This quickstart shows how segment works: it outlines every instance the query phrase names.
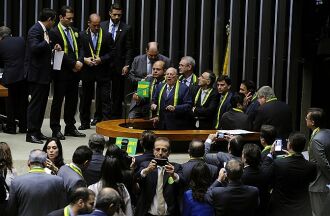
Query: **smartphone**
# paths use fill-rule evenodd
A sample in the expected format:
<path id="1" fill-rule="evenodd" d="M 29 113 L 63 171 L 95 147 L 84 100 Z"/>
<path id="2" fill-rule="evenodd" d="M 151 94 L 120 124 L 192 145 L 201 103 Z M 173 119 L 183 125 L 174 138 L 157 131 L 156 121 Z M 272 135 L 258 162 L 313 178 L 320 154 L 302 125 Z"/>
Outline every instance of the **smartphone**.
<path id="1" fill-rule="evenodd" d="M 122 139 L 121 144 L 121 149 L 126 152 L 127 150 L 127 148 L 129 141 L 128 139 Z"/>
<path id="2" fill-rule="evenodd" d="M 282 140 L 281 139 L 277 139 L 276 141 L 275 139 L 275 151 L 282 151 Z"/>
<path id="3" fill-rule="evenodd" d="M 154 159 L 157 163 L 158 166 L 165 166 L 167 164 L 168 160 L 169 159 L 155 158 Z"/>
<path id="4" fill-rule="evenodd" d="M 224 138 L 224 133 L 217 132 L 216 137 L 217 138 Z"/>

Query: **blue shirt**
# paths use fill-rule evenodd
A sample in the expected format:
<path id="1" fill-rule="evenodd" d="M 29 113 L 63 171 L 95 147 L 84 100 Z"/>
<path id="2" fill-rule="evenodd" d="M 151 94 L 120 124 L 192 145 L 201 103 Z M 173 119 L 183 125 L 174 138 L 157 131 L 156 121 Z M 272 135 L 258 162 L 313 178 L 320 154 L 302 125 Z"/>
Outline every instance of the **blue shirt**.
<path id="1" fill-rule="evenodd" d="M 189 190 L 184 193 L 183 202 L 183 216 L 213 216 L 214 214 L 214 210 L 212 206 L 206 202 L 200 202 L 193 199 L 192 194 L 192 190 Z"/>

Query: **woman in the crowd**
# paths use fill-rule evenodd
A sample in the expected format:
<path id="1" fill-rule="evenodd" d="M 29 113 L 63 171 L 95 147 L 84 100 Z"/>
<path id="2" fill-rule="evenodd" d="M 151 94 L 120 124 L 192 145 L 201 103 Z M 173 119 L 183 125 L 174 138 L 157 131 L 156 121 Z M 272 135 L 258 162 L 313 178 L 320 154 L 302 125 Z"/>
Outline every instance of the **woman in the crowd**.
<path id="1" fill-rule="evenodd" d="M 61 166 L 63 166 L 64 165 L 63 152 L 61 143 L 59 139 L 55 138 L 49 138 L 43 147 L 43 151 L 47 153 L 46 170 L 46 172 L 51 174 L 56 175 Z"/>
<path id="2" fill-rule="evenodd" d="M 7 201 L 9 197 L 9 190 L 12 180 L 17 176 L 17 172 L 15 168 L 13 167 L 13 163 L 12 156 L 10 148 L 8 144 L 4 142 L 0 142 L 0 176 L 2 176 L 4 180 L 5 178 L 6 188 L 6 196 L 5 200 Z"/>
<path id="3" fill-rule="evenodd" d="M 191 173 L 190 186 L 191 189 L 186 191 L 183 198 L 183 216 L 214 216 L 214 211 L 213 207 L 209 204 L 205 202 L 204 196 L 209 186 L 210 186 L 212 177 L 208 167 L 206 163 L 200 163 L 196 164 L 193 168 Z"/>
<path id="4" fill-rule="evenodd" d="M 94 191 L 96 198 L 101 189 L 105 187 L 109 187 L 113 188 L 118 192 L 121 197 L 123 202 L 122 203 L 120 208 L 119 213 L 115 213 L 115 216 L 131 216 L 133 215 L 131 203 L 131 199 L 129 194 L 128 191 L 123 183 L 123 178 L 120 161 L 115 157 L 107 156 L 106 157 L 102 165 L 101 172 L 101 177 L 100 181 L 94 184 L 89 186 L 88 188 Z"/>

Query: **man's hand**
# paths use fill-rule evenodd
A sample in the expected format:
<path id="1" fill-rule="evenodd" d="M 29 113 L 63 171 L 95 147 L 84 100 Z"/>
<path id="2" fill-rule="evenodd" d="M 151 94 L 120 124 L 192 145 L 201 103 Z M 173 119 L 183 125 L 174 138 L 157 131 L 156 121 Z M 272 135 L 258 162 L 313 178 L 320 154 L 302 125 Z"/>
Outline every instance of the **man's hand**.
<path id="1" fill-rule="evenodd" d="M 227 176 L 225 168 L 221 168 L 219 172 L 218 179 L 217 180 L 222 183 L 223 183 L 227 180 Z"/>
<path id="2" fill-rule="evenodd" d="M 208 138 L 206 138 L 212 140 L 213 143 L 216 139 L 216 134 L 209 134 Z"/>
<path id="3" fill-rule="evenodd" d="M 150 109 L 151 107 L 152 112 L 153 111 L 157 109 L 157 105 L 155 104 L 151 104 Z"/>
<path id="4" fill-rule="evenodd" d="M 59 51 L 63 50 L 62 49 L 60 45 L 61 44 L 57 44 L 54 46 L 54 50 Z"/>
<path id="5" fill-rule="evenodd" d="M 75 72 L 79 72 L 82 68 L 83 64 L 79 61 L 77 61 L 73 70 Z"/>
<path id="6" fill-rule="evenodd" d="M 197 107 L 193 107 L 192 110 L 193 114 L 194 112 L 196 108 Z"/>
<path id="7" fill-rule="evenodd" d="M 98 65 L 101 64 L 101 60 L 100 57 L 96 57 L 95 59 L 94 57 L 93 63 L 96 67 Z"/>
<path id="8" fill-rule="evenodd" d="M 122 70 L 122 74 L 120 75 L 126 75 L 129 71 L 129 66 L 127 65 L 123 67 Z"/>
<path id="9" fill-rule="evenodd" d="M 171 112 L 174 112 L 175 110 L 175 106 L 169 105 L 164 109 L 169 111 Z"/>
<path id="10" fill-rule="evenodd" d="M 93 62 L 93 58 L 91 57 L 87 57 L 89 58 L 84 58 L 84 63 L 88 65 L 89 66 L 93 66 L 94 65 Z"/>
<path id="11" fill-rule="evenodd" d="M 147 168 L 143 169 L 143 173 L 146 175 L 147 175 L 153 171 L 157 168 L 157 163 L 154 159 L 152 160 L 151 160 Z"/>
<path id="12" fill-rule="evenodd" d="M 175 175 L 174 174 L 174 166 L 168 162 L 167 163 L 165 166 L 165 170 L 174 180 Z"/>
<path id="13" fill-rule="evenodd" d="M 132 99 L 138 102 L 139 100 L 140 102 L 140 97 L 136 94 L 138 93 L 134 93 L 132 96 Z"/>
<path id="14" fill-rule="evenodd" d="M 159 116 L 155 117 L 151 119 L 153 122 L 153 126 L 155 129 L 159 121 L 159 117 L 157 117 Z"/>

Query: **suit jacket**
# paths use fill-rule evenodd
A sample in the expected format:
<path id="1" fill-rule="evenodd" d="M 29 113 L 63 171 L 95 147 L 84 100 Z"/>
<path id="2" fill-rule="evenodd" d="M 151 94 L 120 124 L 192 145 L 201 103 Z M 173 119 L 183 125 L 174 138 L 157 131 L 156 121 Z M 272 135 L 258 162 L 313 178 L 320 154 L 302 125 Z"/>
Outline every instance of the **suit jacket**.
<path id="1" fill-rule="evenodd" d="M 288 138 L 288 137 L 292 130 L 292 116 L 291 111 L 289 106 L 283 102 L 278 100 L 272 100 L 274 101 L 270 101 L 263 105 L 258 108 L 255 119 L 253 123 L 253 130 L 256 131 L 260 131 L 261 126 L 264 124 L 273 125 L 277 130 L 277 136 L 284 139 Z"/>
<path id="2" fill-rule="evenodd" d="M 133 42 L 131 30 L 131 27 L 123 22 L 120 22 L 119 25 L 118 29 L 116 33 L 116 37 L 114 41 L 116 53 L 115 61 L 114 62 L 111 66 L 115 68 L 115 71 L 119 76 L 122 72 L 122 68 L 126 65 L 131 65 L 133 58 L 133 46 L 132 44 Z M 108 20 L 106 21 L 101 22 L 101 27 L 105 32 L 109 32 L 109 25 L 110 21 Z"/>
<path id="3" fill-rule="evenodd" d="M 114 61 L 115 53 L 114 41 L 113 40 L 110 33 L 103 31 L 100 52 L 99 56 L 101 60 L 101 64 L 97 66 L 89 66 L 85 64 L 81 72 L 81 79 L 84 81 L 105 81 L 110 79 L 111 74 L 109 69 L 110 61 Z M 79 36 L 80 40 L 80 49 L 82 53 L 82 56 L 87 58 L 89 57 L 93 57 L 92 50 L 95 53 L 96 53 L 97 44 L 94 49 L 90 31 L 87 30 L 80 32 Z M 91 52 L 90 46 L 92 48 Z"/>
<path id="4" fill-rule="evenodd" d="M 153 151 L 147 151 L 145 152 L 141 155 L 139 155 L 135 156 L 135 161 L 137 168 L 137 170 L 139 170 L 142 163 L 142 162 L 146 161 L 150 162 L 154 157 Z"/>
<path id="5" fill-rule="evenodd" d="M 60 208 L 62 209 L 58 209 L 49 213 L 47 216 L 64 216 L 64 208 Z"/>
<path id="6" fill-rule="evenodd" d="M 222 215 L 239 216 L 243 214 L 246 216 L 254 216 L 257 208 L 259 204 L 259 199 L 258 190 L 256 187 L 244 185 L 240 182 L 232 182 L 228 183 L 227 187 L 221 187 L 221 183 L 216 180 L 209 188 L 205 196 L 206 201 L 210 203 L 214 207 L 216 215 Z"/>
<path id="7" fill-rule="evenodd" d="M 220 129 L 225 130 L 231 130 L 238 129 L 249 130 L 251 129 L 251 125 L 249 119 L 248 120 L 248 115 L 242 112 L 236 111 L 232 109 L 222 115 L 220 122 Z"/>
<path id="8" fill-rule="evenodd" d="M 159 120 L 158 127 L 159 129 L 178 130 L 187 129 L 191 127 L 189 124 L 189 112 L 191 108 L 192 103 L 190 94 L 189 89 L 185 84 L 179 83 L 178 101 L 175 111 L 171 112 L 164 109 L 169 105 L 174 105 L 175 85 L 167 97 L 166 92 L 166 86 L 161 96 L 160 94 L 162 87 L 167 83 L 163 83 L 158 85 L 152 101 L 158 106 L 158 98 L 161 97 L 159 116 Z"/>
<path id="9" fill-rule="evenodd" d="M 147 160 L 141 164 L 141 167 L 137 174 L 137 178 L 141 189 L 141 193 L 138 202 L 137 201 L 135 216 L 144 216 L 149 210 L 153 201 L 153 199 L 156 193 L 157 185 L 158 174 L 158 170 L 156 169 L 145 177 L 143 178 L 141 175 L 141 171 L 148 166 L 149 162 Z M 167 205 L 167 210 L 171 215 L 175 215 L 180 216 L 179 208 L 179 204 L 181 200 L 179 200 L 179 193 L 180 189 L 185 183 L 184 179 L 182 175 L 182 168 L 180 164 L 175 163 L 171 163 L 174 167 L 174 172 L 179 175 L 179 181 L 177 182 L 169 183 L 168 178 L 169 180 L 169 176 L 165 171 L 164 176 L 164 180 L 163 193 L 165 201 Z"/>
<path id="10" fill-rule="evenodd" d="M 330 160 L 330 130 L 328 129 L 321 129 L 312 139 L 309 146 L 310 150 L 310 156 L 309 160 L 312 162 L 316 163 L 317 167 L 317 176 L 315 180 L 311 184 L 309 190 L 312 192 L 327 192 L 330 190 L 325 185 L 330 183 L 330 164 L 329 166 Z"/>
<path id="11" fill-rule="evenodd" d="M 274 160 L 268 157 L 263 164 L 264 169 L 268 172 L 272 181 L 273 187 L 269 205 L 269 215 L 279 215 L 283 216 L 296 215 L 312 215 L 308 189 L 310 182 L 314 181 L 316 174 L 316 165 L 304 159 L 303 155 L 299 154 L 287 157 Z"/>
<path id="12" fill-rule="evenodd" d="M 52 69 L 51 64 L 51 57 L 52 53 L 51 49 L 51 45 L 47 43 L 44 39 L 44 32 L 42 27 L 39 22 L 38 22 L 29 29 L 26 44 L 25 68 L 25 72 L 27 77 L 27 81 L 36 83 L 41 84 L 49 84 L 51 80 L 51 73 Z"/>
<path id="13" fill-rule="evenodd" d="M 215 165 L 209 164 L 207 164 L 204 160 L 200 159 L 191 159 L 185 163 L 182 164 L 182 172 L 185 180 L 188 186 L 190 182 L 190 178 L 191 172 L 192 170 L 195 165 L 201 162 L 206 163 L 210 171 L 212 179 L 213 182 L 218 176 L 219 169 Z"/>
<path id="14" fill-rule="evenodd" d="M 215 125 L 217 125 L 217 120 L 219 120 L 219 123 L 217 128 L 215 129 L 220 129 L 220 121 L 224 113 L 230 110 L 231 109 L 231 105 L 230 102 L 231 98 L 233 95 L 233 93 L 229 91 L 227 96 L 225 100 L 222 104 L 220 111 L 220 115 L 218 117 L 219 111 L 219 109 L 221 104 L 221 100 L 219 100 L 219 103 L 216 110 Z M 221 99 L 221 94 L 220 97 Z"/>
<path id="15" fill-rule="evenodd" d="M 105 158 L 103 154 L 98 152 L 93 152 L 92 158 L 86 170 L 84 170 L 83 175 L 85 180 L 87 184 L 87 186 L 91 185 L 99 181 L 101 177 L 101 169 L 103 162 Z"/>
<path id="16" fill-rule="evenodd" d="M 270 176 L 260 168 L 258 167 L 254 167 L 248 166 L 244 168 L 242 177 L 241 178 L 243 184 L 256 187 L 259 190 L 260 204 L 258 208 L 257 213 L 258 216 L 262 216 L 266 215 L 268 204 L 270 197 Z"/>
<path id="17" fill-rule="evenodd" d="M 3 84 L 7 85 L 10 84 L 24 80 L 24 69 L 25 47 L 25 40 L 21 37 L 6 37 L 1 40 L 0 41 L 0 62 L 4 63 L 4 69 L 2 79 Z"/>
<path id="18" fill-rule="evenodd" d="M 214 123 L 213 123 L 216 116 L 216 112 L 219 101 L 219 97 L 218 93 L 216 89 L 210 88 L 212 89 L 212 91 L 207 99 L 203 105 L 201 103 L 201 94 L 200 92 L 199 96 L 196 101 L 196 95 L 192 98 L 195 108 L 193 113 L 192 111 L 192 116 L 196 121 L 198 118 L 199 124 L 199 128 L 196 129 L 204 130 L 209 129 L 213 129 L 214 127 L 213 128 Z"/>
<path id="19" fill-rule="evenodd" d="M 90 214 L 85 214 L 80 216 L 107 216 L 109 215 L 104 212 L 100 210 L 96 209 Z"/>
<path id="20" fill-rule="evenodd" d="M 76 38 L 78 49 L 78 59 L 76 59 L 75 53 L 71 46 L 70 45 L 69 41 L 65 33 L 64 33 L 66 41 L 67 41 L 68 49 L 68 53 L 63 55 L 62 66 L 61 64 L 61 69 L 60 71 L 54 70 L 53 73 L 53 79 L 56 80 L 72 80 L 79 79 L 79 76 L 80 72 L 74 72 L 73 70 L 75 65 L 77 61 L 84 62 L 83 60 L 83 56 L 81 50 L 79 49 L 80 45 L 80 41 L 78 31 L 77 33 L 76 29 L 72 28 L 74 35 L 71 36 Z M 62 48 L 63 51 L 64 49 L 64 42 L 61 35 L 59 29 L 58 25 L 51 29 L 49 33 L 49 36 L 53 46 L 57 44 L 59 44 Z"/>
<path id="21" fill-rule="evenodd" d="M 86 182 L 82 176 L 81 176 L 77 173 L 71 168 L 67 165 L 63 165 L 59 170 L 57 175 L 63 178 L 65 188 L 67 193 L 67 197 L 71 196 L 70 195 L 76 188 L 81 187 L 85 187 L 87 186 Z"/>
<path id="22" fill-rule="evenodd" d="M 60 208 L 64 207 L 65 193 L 63 182 L 62 178 L 44 173 L 29 173 L 24 175 L 16 177 L 11 183 L 10 192 L 9 207 L 11 214 L 9 215 L 16 215 L 33 216 L 37 215 L 44 216 L 50 212 Z"/>
<path id="23" fill-rule="evenodd" d="M 136 85 L 138 81 L 141 81 L 141 79 L 145 79 L 147 75 L 147 55 L 145 54 L 141 55 L 140 55 L 134 58 L 130 71 L 128 77 L 131 82 L 135 85 Z M 165 68 L 167 68 L 171 66 L 171 60 L 167 57 L 160 54 L 158 54 L 158 60 L 161 60 L 165 62 Z"/>

